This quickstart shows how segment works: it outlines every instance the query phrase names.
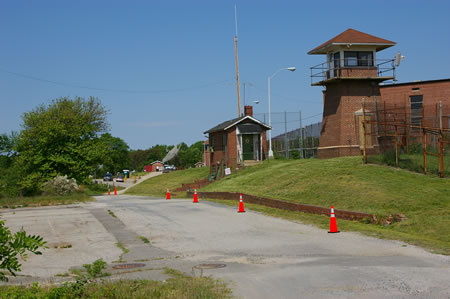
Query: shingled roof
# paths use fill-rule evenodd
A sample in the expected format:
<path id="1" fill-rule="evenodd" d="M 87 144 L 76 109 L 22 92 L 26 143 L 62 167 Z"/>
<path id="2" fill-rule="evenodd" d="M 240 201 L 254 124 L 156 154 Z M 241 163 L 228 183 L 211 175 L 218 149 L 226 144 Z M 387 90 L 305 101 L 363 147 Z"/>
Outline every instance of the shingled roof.
<path id="1" fill-rule="evenodd" d="M 334 45 L 344 45 L 348 44 L 357 45 L 375 45 L 377 51 L 379 51 L 395 45 L 396 43 L 392 41 L 384 39 L 365 33 L 350 28 L 317 47 L 308 52 L 308 54 L 327 54 L 327 48 L 328 48 Z"/>
<path id="2" fill-rule="evenodd" d="M 247 115 L 248 116 L 243 116 L 233 119 L 224 122 L 204 132 L 204 134 L 216 132 L 225 130 L 241 122 L 245 119 L 249 119 L 256 123 L 261 125 L 267 128 L 268 129 L 272 128 L 271 127 L 256 119 L 252 117 Z"/>

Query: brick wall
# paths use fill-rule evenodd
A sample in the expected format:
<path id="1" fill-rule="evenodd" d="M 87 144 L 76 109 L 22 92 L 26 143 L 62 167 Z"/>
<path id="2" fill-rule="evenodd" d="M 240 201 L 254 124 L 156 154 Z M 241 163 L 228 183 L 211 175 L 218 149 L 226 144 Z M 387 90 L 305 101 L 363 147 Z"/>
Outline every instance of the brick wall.
<path id="1" fill-rule="evenodd" d="M 209 167 L 211 163 L 210 162 L 211 155 L 210 154 L 209 145 L 208 141 L 205 141 L 203 144 L 202 161 L 207 167 Z"/>
<path id="2" fill-rule="evenodd" d="M 211 151 L 210 159 L 211 165 L 211 169 L 214 167 L 224 159 L 225 159 L 225 153 L 224 148 L 222 143 L 223 137 L 222 138 L 224 131 L 219 131 L 221 132 L 216 132 L 208 134 L 210 135 L 209 142 L 212 150 Z M 212 142 L 213 137 L 214 138 L 214 142 Z"/>
<path id="3" fill-rule="evenodd" d="M 365 68 L 352 67 L 348 68 L 344 67 L 337 70 L 336 71 L 338 72 L 338 76 L 341 77 L 350 77 L 354 78 L 356 77 L 363 78 L 367 77 L 368 78 L 374 78 L 378 76 L 376 67 L 363 67 Z"/>
<path id="4" fill-rule="evenodd" d="M 241 166 L 237 164 L 237 158 L 238 154 L 237 149 L 237 143 L 238 143 L 236 131 L 236 126 L 235 126 L 225 131 L 227 132 L 222 131 L 218 132 L 210 133 L 210 141 L 209 139 L 210 146 L 212 145 L 211 138 L 215 138 L 214 145 L 214 152 L 210 152 L 210 170 L 213 166 L 217 166 L 217 163 L 221 163 L 222 159 L 227 167 L 231 168 L 232 171 L 237 167 Z M 263 158 L 266 159 L 268 151 L 268 143 L 265 129 L 262 133 L 263 145 Z M 227 134 L 227 143 L 226 150 L 223 144 L 223 133 Z M 246 120 L 241 123 L 255 123 L 250 120 Z"/>
<path id="5" fill-rule="evenodd" d="M 346 80 L 327 85 L 324 95 L 324 108 L 320 141 L 320 145 L 318 151 L 319 158 L 327 158 L 352 155 L 360 155 L 359 125 L 358 110 L 361 115 L 362 109 L 362 98 L 365 99 L 366 112 L 375 111 L 374 106 L 374 97 L 380 98 L 380 94 L 378 86 L 376 82 L 368 80 Z M 375 145 L 375 140 L 371 143 Z"/>
<path id="6" fill-rule="evenodd" d="M 390 104 L 396 104 L 409 107 L 409 102 L 410 96 L 419 95 L 423 95 L 423 103 L 426 109 L 435 109 L 434 106 L 441 101 L 445 105 L 450 105 L 450 79 L 444 80 L 417 82 L 379 86 L 375 81 L 365 80 L 343 80 L 328 84 L 324 93 L 324 107 L 320 145 L 318 152 L 319 158 L 329 158 L 342 156 L 361 155 L 359 135 L 359 127 L 358 110 L 361 115 L 362 102 L 362 98 L 365 97 L 366 115 L 370 116 L 371 112 L 375 112 L 374 102 L 375 96 L 378 103 L 385 101 Z M 377 141 L 373 135 L 371 141 L 373 148 L 368 148 L 368 153 L 377 153 L 378 147 Z"/>
<path id="7" fill-rule="evenodd" d="M 262 205 L 274 208 L 292 211 L 298 211 L 315 214 L 330 215 L 330 209 L 322 207 L 304 204 L 300 204 L 279 200 L 266 198 L 247 194 L 243 194 L 244 202 Z M 335 214 L 337 218 L 345 219 L 349 220 L 376 219 L 374 215 L 359 212 L 340 210 L 335 209 Z M 198 192 L 198 197 L 201 198 L 219 199 L 232 200 L 239 201 L 239 193 L 229 192 Z M 189 197 L 193 196 L 192 191 L 187 193 Z"/>
<path id="8" fill-rule="evenodd" d="M 233 170 L 234 170 L 236 162 L 237 156 L 237 142 L 236 131 L 236 127 L 234 127 L 227 130 L 227 139 L 228 147 L 226 165 L 232 169 Z"/>
<path id="9" fill-rule="evenodd" d="M 232 127 L 225 132 L 224 131 L 212 133 L 210 134 L 210 138 L 215 137 L 214 150 L 210 155 L 211 166 L 219 164 L 223 160 L 226 166 L 234 169 L 237 155 L 237 146 L 236 131 L 236 127 Z M 225 147 L 223 144 L 223 134 L 227 134 L 227 144 Z"/>
<path id="10" fill-rule="evenodd" d="M 450 79 L 448 80 L 422 82 L 414 82 L 406 84 L 397 84 L 380 86 L 380 89 L 382 100 L 388 103 L 403 105 L 409 105 L 409 97 L 416 95 L 423 95 L 423 101 L 425 106 L 429 105 L 433 105 L 442 101 L 445 105 L 450 105 Z"/>
<path id="11" fill-rule="evenodd" d="M 163 171 L 164 169 L 164 164 L 162 163 L 153 163 L 155 164 L 151 164 L 152 170 L 154 172 L 158 171 L 157 170 L 157 166 L 159 170 L 159 171 Z"/>
<path id="12" fill-rule="evenodd" d="M 265 160 L 268 158 L 268 144 L 267 135 L 267 131 L 263 131 L 262 133 L 263 149 L 263 153 L 262 157 L 264 161 Z"/>

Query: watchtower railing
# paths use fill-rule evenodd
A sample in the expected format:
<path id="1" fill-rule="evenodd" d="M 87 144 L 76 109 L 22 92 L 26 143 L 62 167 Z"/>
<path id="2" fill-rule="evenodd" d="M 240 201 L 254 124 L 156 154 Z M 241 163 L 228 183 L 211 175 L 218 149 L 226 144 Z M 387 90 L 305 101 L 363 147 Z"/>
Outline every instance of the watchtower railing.
<path id="1" fill-rule="evenodd" d="M 364 59 L 344 58 L 337 61 L 330 61 L 319 64 L 310 68 L 311 84 L 316 84 L 328 80 L 338 78 L 358 78 L 387 77 L 395 80 L 395 59 L 379 59 L 375 60 L 375 65 L 373 59 Z"/>

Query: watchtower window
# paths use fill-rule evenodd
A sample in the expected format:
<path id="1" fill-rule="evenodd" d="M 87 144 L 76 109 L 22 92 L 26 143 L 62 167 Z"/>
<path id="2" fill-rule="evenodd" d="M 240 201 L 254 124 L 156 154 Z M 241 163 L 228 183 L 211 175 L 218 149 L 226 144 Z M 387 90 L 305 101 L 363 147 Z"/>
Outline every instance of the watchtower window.
<path id="1" fill-rule="evenodd" d="M 345 51 L 344 54 L 344 65 L 347 67 L 370 66 L 373 66 L 373 52 L 367 51 Z"/>

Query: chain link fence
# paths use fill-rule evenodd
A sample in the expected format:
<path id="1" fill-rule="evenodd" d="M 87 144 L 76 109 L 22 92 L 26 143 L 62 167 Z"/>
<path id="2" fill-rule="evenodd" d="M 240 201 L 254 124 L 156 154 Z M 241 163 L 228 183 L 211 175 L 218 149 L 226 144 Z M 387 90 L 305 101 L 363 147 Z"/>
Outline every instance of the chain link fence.
<path id="1" fill-rule="evenodd" d="M 411 103 L 402 105 L 383 102 L 379 103 L 370 103 L 370 106 L 362 104 L 362 133 L 361 138 L 363 147 L 364 161 L 371 163 L 378 163 L 408 169 L 416 172 L 433 173 L 443 177 L 450 174 L 450 106 L 440 103 L 425 105 L 420 101 L 415 102 L 412 97 Z"/>
<path id="2" fill-rule="evenodd" d="M 294 159 L 309 158 L 317 158 L 317 149 L 319 146 L 319 142 L 321 127 L 321 122 L 312 123 L 311 120 L 322 115 L 322 113 L 312 116 L 302 117 L 302 113 L 300 112 L 285 112 L 271 113 L 272 137 L 272 148 L 277 159 L 278 158 Z M 269 118 L 267 113 L 254 114 L 255 118 L 267 124 L 269 123 Z"/>

